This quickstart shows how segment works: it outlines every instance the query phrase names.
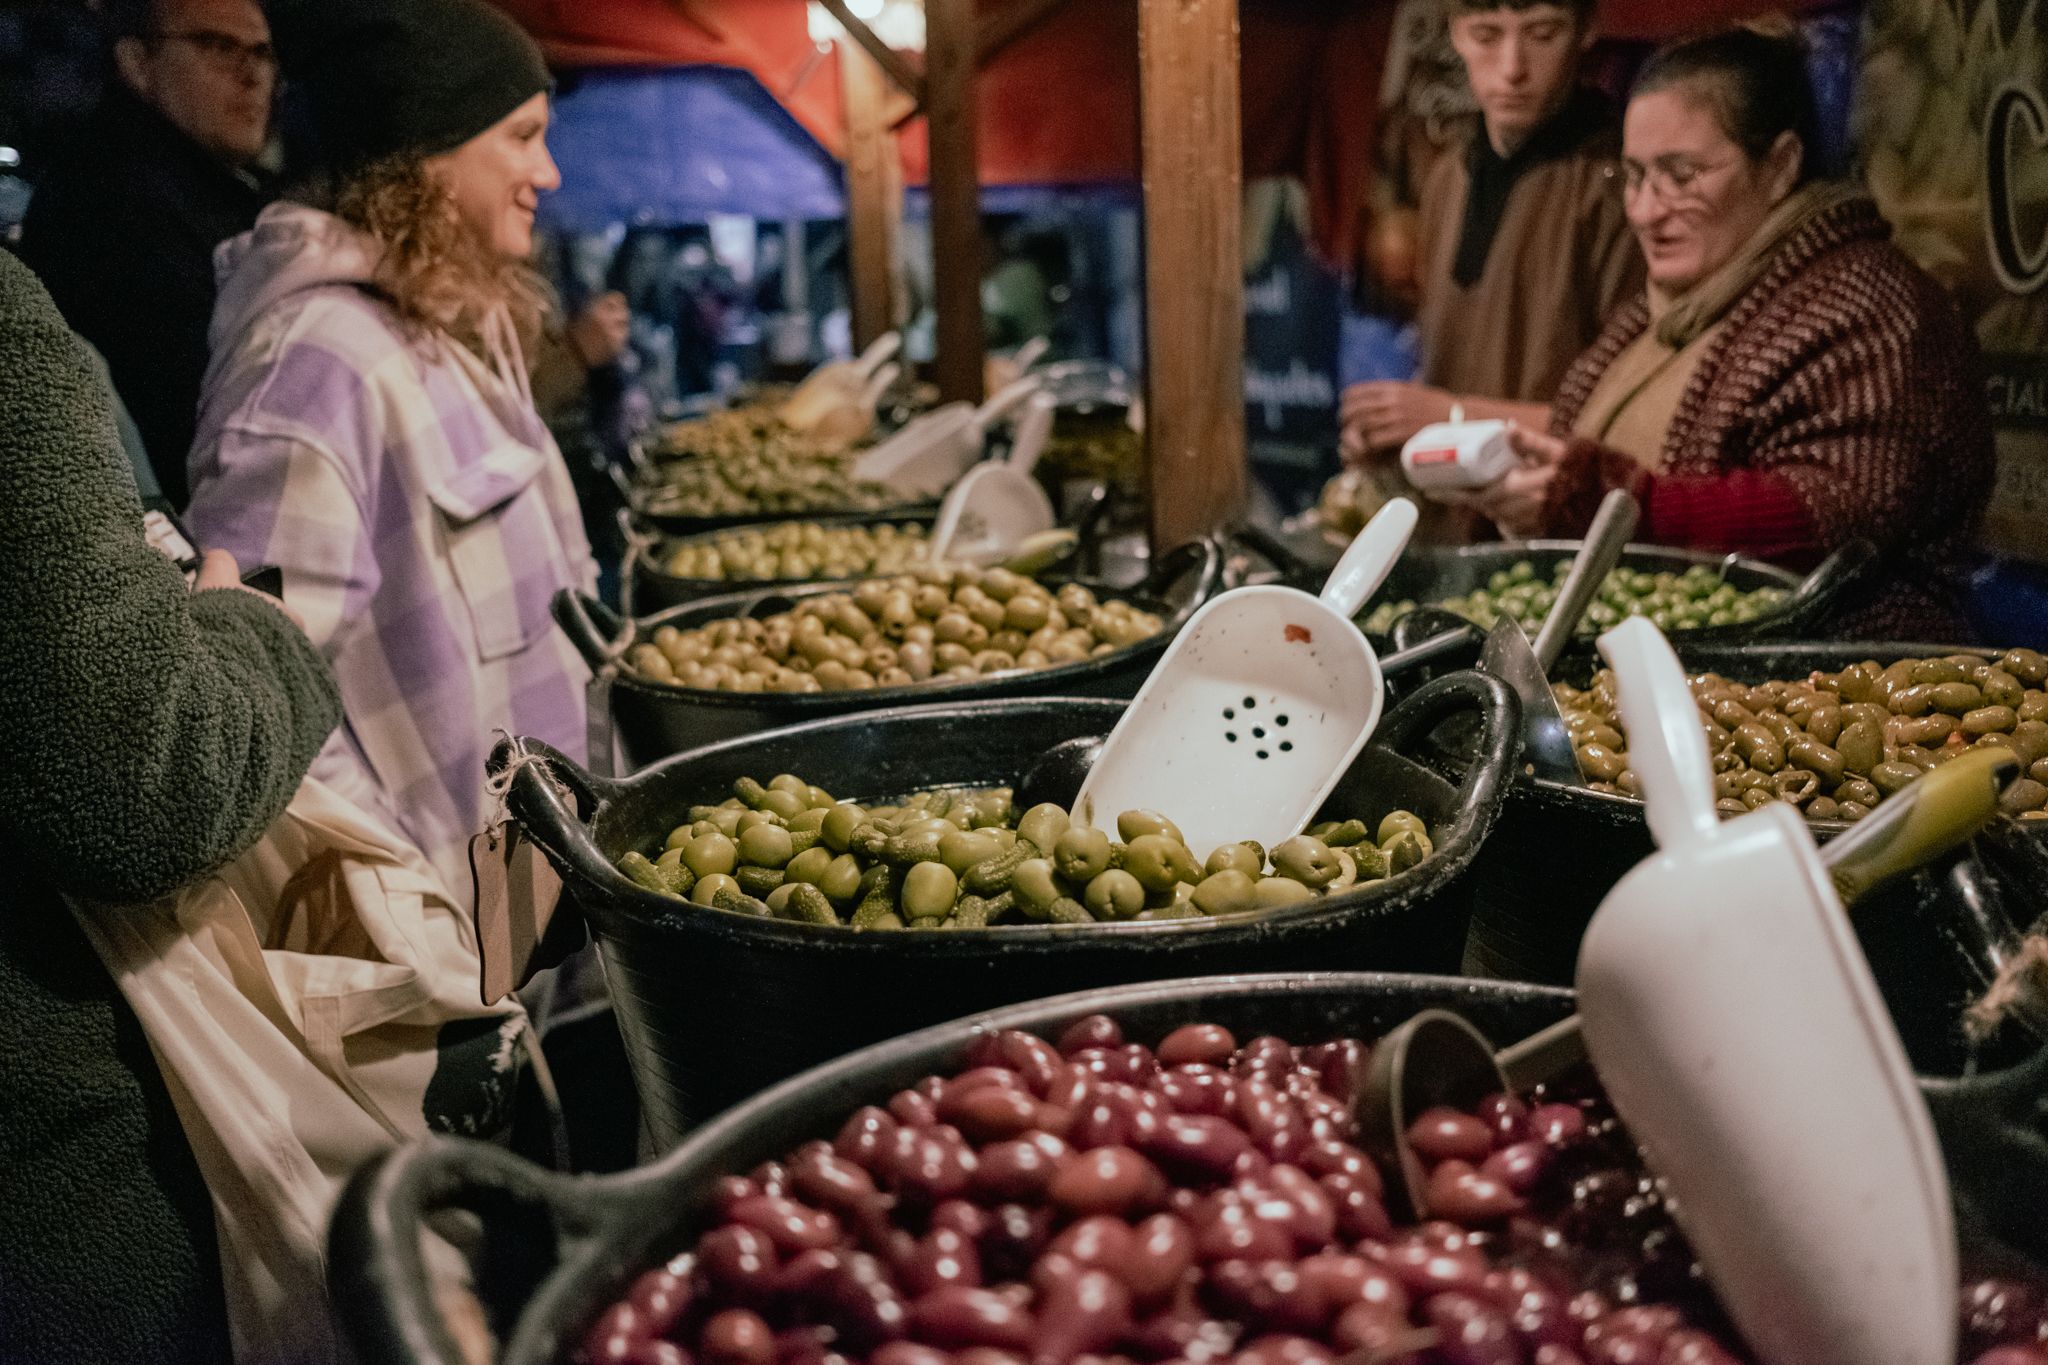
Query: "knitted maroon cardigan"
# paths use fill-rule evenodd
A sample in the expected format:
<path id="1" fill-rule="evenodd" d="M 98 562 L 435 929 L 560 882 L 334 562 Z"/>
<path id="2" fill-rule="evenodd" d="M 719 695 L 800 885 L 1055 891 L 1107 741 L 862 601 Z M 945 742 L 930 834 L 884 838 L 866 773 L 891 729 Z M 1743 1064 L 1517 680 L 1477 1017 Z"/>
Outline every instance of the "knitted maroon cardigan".
<path id="1" fill-rule="evenodd" d="M 1844 637 L 1957 641 L 1971 638 L 1960 607 L 1961 558 L 1976 531 L 1994 479 L 1992 437 L 1978 345 L 1950 296 L 1889 241 L 1890 229 L 1867 198 L 1826 209 L 1788 238 L 1760 280 L 1732 306 L 1680 399 L 1654 475 L 1625 454 L 1576 438 L 1546 497 L 1545 534 L 1582 534 L 1606 488 L 1628 487 L 1643 506 L 1640 538 L 1661 544 L 1747 553 L 1804 569 L 1844 542 L 1866 537 L 1882 552 L 1869 592 L 1842 627 Z M 1553 408 L 1553 432 L 1566 438 L 1606 367 L 1649 325 L 1647 301 L 1638 297 L 1618 310 L 1594 345 L 1567 372 Z"/>

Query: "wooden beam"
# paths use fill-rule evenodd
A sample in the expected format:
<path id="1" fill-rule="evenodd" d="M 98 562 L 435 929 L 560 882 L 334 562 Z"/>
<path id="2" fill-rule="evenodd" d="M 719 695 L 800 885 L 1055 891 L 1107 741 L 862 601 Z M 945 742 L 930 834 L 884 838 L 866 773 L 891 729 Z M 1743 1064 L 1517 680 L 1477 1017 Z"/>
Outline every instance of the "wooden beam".
<path id="1" fill-rule="evenodd" d="M 929 181 L 937 336 L 936 376 L 942 399 L 978 402 L 982 396 L 985 341 L 981 300 L 983 253 L 980 219 L 975 82 L 975 0 L 926 0 L 925 104 L 929 114 Z"/>
<path id="2" fill-rule="evenodd" d="M 1146 461 L 1151 541 L 1156 556 L 1242 517 L 1246 472 L 1243 371 L 1244 338 L 1238 0 L 1139 0 L 1142 187 L 1145 230 L 1146 402 Z"/>
<path id="3" fill-rule="evenodd" d="M 1008 4 L 997 11 L 982 24 L 976 45 L 977 66 L 986 67 L 997 55 L 1041 24 L 1064 6 L 1068 0 L 1009 0 Z"/>
<path id="4" fill-rule="evenodd" d="M 862 350 L 879 335 L 897 326 L 900 224 L 902 200 L 900 164 L 895 140 L 887 128 L 885 103 L 891 90 L 879 65 L 854 43 L 837 42 L 847 127 L 845 166 L 848 209 L 849 264 L 852 332 L 856 350 Z"/>
<path id="5" fill-rule="evenodd" d="M 851 37 L 866 51 L 897 86 L 915 99 L 923 99 L 923 79 L 902 55 L 882 41 L 869 26 L 849 9 L 845 0 L 818 0 Z"/>

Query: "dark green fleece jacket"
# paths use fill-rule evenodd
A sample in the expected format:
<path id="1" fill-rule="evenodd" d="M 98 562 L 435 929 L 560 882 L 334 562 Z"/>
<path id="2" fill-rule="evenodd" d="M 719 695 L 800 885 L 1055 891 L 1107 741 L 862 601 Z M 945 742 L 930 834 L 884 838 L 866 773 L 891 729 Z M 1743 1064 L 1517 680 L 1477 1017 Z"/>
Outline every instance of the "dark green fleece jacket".
<path id="1" fill-rule="evenodd" d="M 189 593 L 178 571 L 143 540 L 140 506 L 102 384 L 40 284 L 15 258 L 0 250 L 0 855 L 9 865 L 0 877 L 0 1362 L 225 1362 L 228 1350 L 211 1206 L 140 1027 L 58 896 L 60 892 L 121 905 L 144 902 L 191 882 L 246 849 L 283 810 L 341 711 L 321 656 L 276 608 L 244 591 Z"/>

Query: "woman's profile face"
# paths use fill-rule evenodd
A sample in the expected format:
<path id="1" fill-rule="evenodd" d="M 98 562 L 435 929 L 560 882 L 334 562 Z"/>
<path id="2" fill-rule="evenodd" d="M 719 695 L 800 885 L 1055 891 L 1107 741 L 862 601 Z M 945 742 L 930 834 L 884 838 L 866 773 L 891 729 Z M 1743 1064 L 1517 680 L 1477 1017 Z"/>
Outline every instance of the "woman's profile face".
<path id="1" fill-rule="evenodd" d="M 549 118 L 548 96 L 537 93 L 492 127 L 453 150 L 427 160 L 426 166 L 447 190 L 460 217 L 498 254 L 507 258 L 524 258 L 532 253 L 535 216 L 540 195 L 560 187 L 560 174 L 546 147 L 545 136 Z"/>
<path id="2" fill-rule="evenodd" d="M 1627 216 L 1644 254 L 1650 281 L 1671 294 L 1685 291 L 1732 259 L 1796 183 L 1803 150 L 1796 135 L 1787 133 L 1762 161 L 1754 161 L 1726 133 L 1711 102 L 1699 91 L 1681 83 L 1639 95 L 1630 102 L 1624 118 L 1623 161 Z"/>

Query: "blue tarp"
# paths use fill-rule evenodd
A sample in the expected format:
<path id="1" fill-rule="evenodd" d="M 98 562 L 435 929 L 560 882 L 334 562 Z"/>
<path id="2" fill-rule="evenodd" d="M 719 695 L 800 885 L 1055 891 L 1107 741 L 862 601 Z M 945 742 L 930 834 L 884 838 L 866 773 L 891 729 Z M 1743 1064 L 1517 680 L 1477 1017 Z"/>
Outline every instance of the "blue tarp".
<path id="1" fill-rule="evenodd" d="M 563 176 L 562 189 L 542 200 L 542 225 L 565 232 L 598 233 L 615 223 L 648 225 L 702 222 L 711 214 L 739 214 L 767 220 L 840 218 L 846 213 L 840 165 L 773 97 L 751 73 L 725 67 L 695 66 L 660 70 L 594 70 L 566 81 L 556 97 L 548 140 Z"/>

